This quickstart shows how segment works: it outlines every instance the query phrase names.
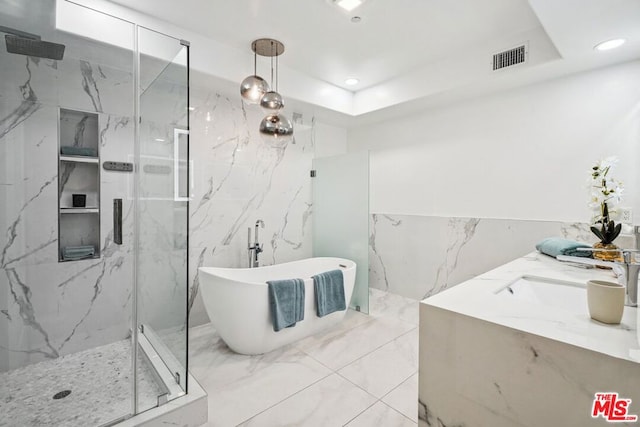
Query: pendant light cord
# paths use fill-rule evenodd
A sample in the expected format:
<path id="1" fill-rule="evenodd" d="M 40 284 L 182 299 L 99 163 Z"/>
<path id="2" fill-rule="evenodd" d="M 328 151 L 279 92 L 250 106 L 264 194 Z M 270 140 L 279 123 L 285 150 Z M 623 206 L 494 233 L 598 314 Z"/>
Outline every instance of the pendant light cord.
<path id="1" fill-rule="evenodd" d="M 273 40 L 270 42 L 271 46 L 271 85 L 272 89 L 274 87 L 273 82 L 274 73 L 273 72 L 273 59 L 274 55 L 273 50 L 274 44 Z M 277 87 L 276 90 L 277 92 Z"/>
<path id="2" fill-rule="evenodd" d="M 253 47 L 254 53 L 254 76 L 258 75 L 257 74 L 257 47 L 254 43 Z"/>

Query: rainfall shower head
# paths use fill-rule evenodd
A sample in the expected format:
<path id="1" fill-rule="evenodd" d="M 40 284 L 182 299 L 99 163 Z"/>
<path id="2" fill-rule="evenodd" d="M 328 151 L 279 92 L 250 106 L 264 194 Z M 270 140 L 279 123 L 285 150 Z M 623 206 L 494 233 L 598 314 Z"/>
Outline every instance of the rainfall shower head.
<path id="1" fill-rule="evenodd" d="M 65 45 L 39 40 L 30 39 L 11 35 L 5 35 L 5 39 L 7 52 L 11 53 L 56 60 L 62 60 L 64 55 Z"/>
<path id="2" fill-rule="evenodd" d="M 0 26 L 0 32 L 6 32 L 5 39 L 7 52 L 11 53 L 56 60 L 62 60 L 64 55 L 65 45 L 50 42 L 42 41 L 40 36 L 5 27 Z"/>

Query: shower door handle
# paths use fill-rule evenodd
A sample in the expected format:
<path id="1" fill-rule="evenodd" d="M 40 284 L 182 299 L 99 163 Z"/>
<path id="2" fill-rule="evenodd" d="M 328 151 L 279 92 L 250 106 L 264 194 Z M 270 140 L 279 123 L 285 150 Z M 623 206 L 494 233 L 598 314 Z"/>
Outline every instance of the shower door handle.
<path id="1" fill-rule="evenodd" d="M 113 242 L 121 246 L 122 242 L 122 199 L 113 199 Z"/>
<path id="2" fill-rule="evenodd" d="M 188 140 L 180 139 L 181 136 L 186 136 L 188 139 L 189 131 L 187 130 L 178 128 L 174 128 L 174 194 L 174 201 L 189 201 L 190 187 L 193 181 L 188 174 L 193 172 L 189 165 L 189 160 L 186 155 L 188 151 L 184 148 L 188 146 Z M 180 158 L 181 152 L 184 157 L 183 159 Z M 184 165 L 181 169 L 181 164 Z M 184 176 L 181 177 L 181 172 Z M 181 178 L 184 182 L 181 182 Z"/>

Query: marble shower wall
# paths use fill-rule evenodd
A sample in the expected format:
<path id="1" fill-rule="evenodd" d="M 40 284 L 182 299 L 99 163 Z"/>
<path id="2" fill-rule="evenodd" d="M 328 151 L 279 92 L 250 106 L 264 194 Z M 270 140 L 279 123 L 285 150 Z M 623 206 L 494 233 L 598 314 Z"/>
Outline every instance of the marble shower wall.
<path id="1" fill-rule="evenodd" d="M 123 339 L 129 335 L 131 304 L 133 220 L 132 202 L 127 196 L 131 178 L 129 174 L 101 171 L 100 258 L 71 262 L 58 263 L 58 180 L 65 178 L 58 176 L 58 107 L 98 113 L 100 160 L 126 161 L 133 152 L 132 81 L 130 72 L 76 58 L 73 46 L 68 46 L 64 61 L 55 61 L 10 54 L 0 50 L 0 198 L 0 328 L 0 372 Z M 112 240 L 112 198 L 123 198 L 123 246 L 115 245 Z"/>
<path id="2" fill-rule="evenodd" d="M 435 294 L 535 250 L 535 244 L 544 238 L 555 236 L 591 243 L 597 241 L 585 223 L 567 223 L 547 221 L 440 217 L 375 213 L 371 217 L 369 251 L 370 271 L 369 275 L 370 287 L 379 289 L 420 300 Z M 622 247 L 634 247 L 633 236 L 622 236 L 615 242 Z"/>
<path id="3" fill-rule="evenodd" d="M 191 80 L 191 106 L 195 108 L 190 117 L 190 151 L 194 192 L 190 205 L 190 266 L 190 313 L 191 325 L 208 322 L 208 318 L 198 292 L 199 282 L 197 270 L 198 266 L 247 267 L 247 227 L 254 227 L 256 220 L 263 219 L 266 228 L 259 230 L 260 242 L 264 244 L 260 259 L 262 266 L 310 257 L 312 249 L 311 240 L 311 222 L 312 198 L 310 172 L 314 155 L 315 127 L 311 119 L 311 128 L 296 128 L 294 142 L 279 148 L 268 145 L 259 137 L 258 126 L 265 114 L 259 106 L 244 106 L 239 97 L 228 97 L 220 94 L 201 82 Z"/>

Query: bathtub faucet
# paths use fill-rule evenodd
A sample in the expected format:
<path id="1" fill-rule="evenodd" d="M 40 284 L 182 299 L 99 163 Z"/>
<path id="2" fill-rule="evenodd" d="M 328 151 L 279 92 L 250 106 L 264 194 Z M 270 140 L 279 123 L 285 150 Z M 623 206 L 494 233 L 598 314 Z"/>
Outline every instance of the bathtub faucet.
<path id="1" fill-rule="evenodd" d="M 259 227 L 264 228 L 264 223 L 262 220 L 258 219 L 255 224 L 254 241 L 252 247 L 251 236 L 251 227 L 248 228 L 248 250 L 249 268 L 259 267 L 259 255 L 263 250 L 263 245 L 259 243 L 259 237 L 258 239 L 259 231 Z"/>

